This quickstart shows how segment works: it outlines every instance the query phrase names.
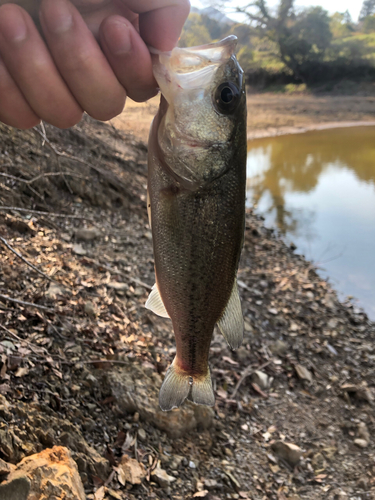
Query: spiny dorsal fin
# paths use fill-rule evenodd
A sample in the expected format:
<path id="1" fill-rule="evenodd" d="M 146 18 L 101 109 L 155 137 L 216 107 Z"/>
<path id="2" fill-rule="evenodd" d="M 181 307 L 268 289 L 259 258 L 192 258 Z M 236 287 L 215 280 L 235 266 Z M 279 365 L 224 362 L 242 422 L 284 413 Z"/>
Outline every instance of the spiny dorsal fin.
<path id="1" fill-rule="evenodd" d="M 149 309 L 155 313 L 156 314 L 162 317 L 169 318 L 168 312 L 166 310 L 163 302 L 157 287 L 156 283 L 155 283 L 146 302 L 145 307 Z"/>
<path id="2" fill-rule="evenodd" d="M 236 279 L 235 279 L 231 295 L 223 314 L 217 324 L 231 349 L 238 349 L 242 343 L 243 337 L 243 318 L 241 306 Z"/>

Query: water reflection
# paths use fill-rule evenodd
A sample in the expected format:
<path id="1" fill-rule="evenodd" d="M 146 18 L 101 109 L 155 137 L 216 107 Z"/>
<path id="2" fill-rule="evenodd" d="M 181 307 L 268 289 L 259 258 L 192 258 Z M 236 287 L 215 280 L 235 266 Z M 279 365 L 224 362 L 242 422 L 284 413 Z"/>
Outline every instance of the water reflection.
<path id="1" fill-rule="evenodd" d="M 293 241 L 302 253 L 319 264 L 323 264 L 329 275 L 344 294 L 358 297 L 370 316 L 375 318 L 375 127 L 359 127 L 357 128 L 337 129 L 256 140 L 249 142 L 248 167 L 248 203 L 257 207 L 266 218 L 266 223 L 275 227 L 289 240 Z"/>

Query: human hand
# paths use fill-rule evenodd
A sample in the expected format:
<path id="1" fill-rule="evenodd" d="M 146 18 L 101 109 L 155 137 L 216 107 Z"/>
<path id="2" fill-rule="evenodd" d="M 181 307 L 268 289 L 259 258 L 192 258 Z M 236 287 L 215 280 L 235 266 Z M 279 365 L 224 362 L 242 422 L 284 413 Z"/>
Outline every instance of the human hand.
<path id="1" fill-rule="evenodd" d="M 144 101 L 156 94 L 156 83 L 153 77 L 151 59 L 147 44 L 162 50 L 171 50 L 176 44 L 189 10 L 189 0 L 0 0 L 0 121 L 12 126 L 23 129 L 35 126 L 42 120 L 61 128 L 67 128 L 79 122 L 84 111 L 98 120 L 109 120 L 121 112 L 127 95 L 136 101 Z"/>

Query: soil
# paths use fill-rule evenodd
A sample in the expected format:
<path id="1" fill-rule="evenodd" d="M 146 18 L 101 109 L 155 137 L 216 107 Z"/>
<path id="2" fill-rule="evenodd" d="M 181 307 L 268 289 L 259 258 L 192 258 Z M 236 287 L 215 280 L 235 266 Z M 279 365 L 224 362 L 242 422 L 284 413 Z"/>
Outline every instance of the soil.
<path id="1" fill-rule="evenodd" d="M 72 130 L 18 131 L 0 125 L 0 459 L 15 464 L 24 457 L 56 444 L 68 447 L 77 463 L 88 499 L 204 498 L 209 499 L 375 499 L 374 397 L 375 327 L 353 301 L 340 302 L 330 283 L 322 279 L 312 264 L 263 225 L 262 218 L 248 210 L 244 246 L 239 272 L 239 284 L 245 323 L 245 339 L 239 351 L 231 352 L 218 332 L 213 337 L 210 361 L 217 401 L 213 410 L 188 404 L 179 410 L 163 414 L 157 407 L 157 394 L 164 374 L 176 351 L 170 322 L 147 311 L 143 306 L 154 280 L 152 246 L 146 207 L 146 121 L 140 105 L 128 106 L 128 114 L 113 121 L 116 127 L 86 118 Z M 285 103 L 284 113 L 278 112 L 279 124 L 293 115 L 294 125 L 302 123 L 297 111 L 303 101 L 264 95 L 253 96 L 248 107 L 261 127 L 260 110 L 267 108 L 267 123 L 271 123 L 272 108 Z M 326 98 L 307 99 L 306 109 L 318 107 L 327 120 L 369 120 L 374 115 L 375 99 L 357 96 L 349 112 L 341 100 L 342 116 L 329 116 Z M 130 468 L 137 460 L 141 465 L 134 474 L 123 475 L 124 462 Z M 147 104 L 150 117 L 156 110 L 156 101 Z"/>
<path id="2" fill-rule="evenodd" d="M 255 93 L 249 92 L 247 97 L 248 111 L 247 129 L 249 139 L 300 132 L 307 130 L 313 130 L 322 126 L 334 128 L 348 122 L 353 126 L 361 122 L 375 125 L 375 88 L 370 91 L 352 95 L 341 95 L 336 92 L 329 94 L 319 94 L 305 93 L 288 95 L 288 94 L 266 92 L 262 93 Z M 140 140 L 147 140 L 150 123 L 158 108 L 159 98 L 155 97 L 146 103 L 135 103 L 129 100 L 123 113 L 110 122 L 120 129 L 132 134 Z"/>

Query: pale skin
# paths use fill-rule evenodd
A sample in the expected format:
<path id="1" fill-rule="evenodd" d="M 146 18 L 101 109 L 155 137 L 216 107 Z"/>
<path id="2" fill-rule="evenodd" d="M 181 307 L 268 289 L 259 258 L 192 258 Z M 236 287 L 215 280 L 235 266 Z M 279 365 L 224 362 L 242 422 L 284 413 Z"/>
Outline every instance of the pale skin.
<path id="1" fill-rule="evenodd" d="M 176 44 L 190 7 L 187 0 L 0 0 L 0 122 L 25 130 L 37 125 L 42 120 L 61 128 L 68 128 L 79 122 L 84 112 L 99 120 L 108 120 L 119 114 L 123 110 L 127 96 L 136 101 L 144 101 L 156 94 L 156 83 L 153 77 L 148 44 L 160 50 L 171 50 Z"/>

